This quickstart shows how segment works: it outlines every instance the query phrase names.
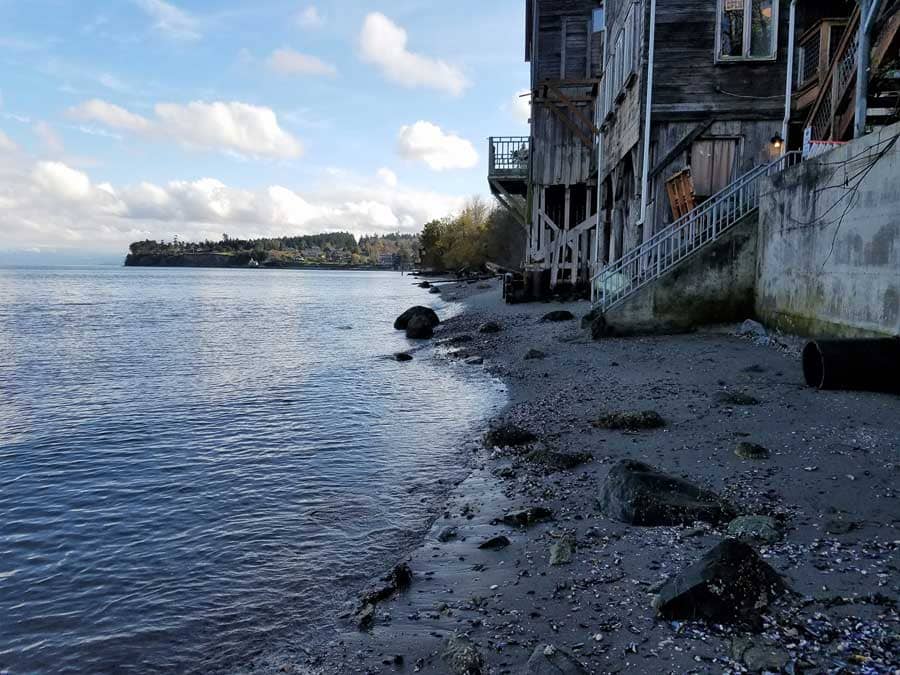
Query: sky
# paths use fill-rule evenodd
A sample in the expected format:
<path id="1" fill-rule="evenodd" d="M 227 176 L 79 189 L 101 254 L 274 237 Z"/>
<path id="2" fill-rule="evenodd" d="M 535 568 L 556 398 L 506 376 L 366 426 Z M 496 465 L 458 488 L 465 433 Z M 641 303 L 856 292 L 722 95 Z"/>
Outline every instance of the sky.
<path id="1" fill-rule="evenodd" d="M 356 234 L 419 230 L 426 221 L 452 213 L 474 194 L 487 195 L 487 136 L 527 134 L 528 67 L 524 62 L 524 3 L 519 0 L 380 0 L 77 0 L 0 0 L 0 255 L 124 253 L 131 241 L 266 236 L 348 230 Z"/>

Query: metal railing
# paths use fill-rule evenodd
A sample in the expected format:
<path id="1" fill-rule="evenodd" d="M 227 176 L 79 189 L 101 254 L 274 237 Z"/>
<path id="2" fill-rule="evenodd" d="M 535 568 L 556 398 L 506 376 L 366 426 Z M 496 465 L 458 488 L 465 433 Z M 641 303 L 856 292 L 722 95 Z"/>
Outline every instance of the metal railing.
<path id="1" fill-rule="evenodd" d="M 656 280 L 686 258 L 707 244 L 721 237 L 728 229 L 759 206 L 759 184 L 764 177 L 778 173 L 800 162 L 800 152 L 788 152 L 769 164 L 759 166 L 744 175 L 700 205 L 659 232 L 647 241 L 625 254 L 622 258 L 603 268 L 593 277 L 594 303 L 605 312 L 617 305 L 644 286 Z"/>
<path id="2" fill-rule="evenodd" d="M 531 138 L 527 137 L 489 137 L 489 175 L 502 176 L 527 176 L 528 172 L 531 146 Z"/>

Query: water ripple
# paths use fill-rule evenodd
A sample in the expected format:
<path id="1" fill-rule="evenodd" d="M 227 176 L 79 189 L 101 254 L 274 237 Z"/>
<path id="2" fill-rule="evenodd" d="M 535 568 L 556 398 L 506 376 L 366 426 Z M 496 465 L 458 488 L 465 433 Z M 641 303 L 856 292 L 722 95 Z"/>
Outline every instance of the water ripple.
<path id="1" fill-rule="evenodd" d="M 0 556 L 0 668 L 16 672 L 139 672 L 227 670 L 275 643 L 327 627 L 336 604 L 373 569 L 379 569 L 421 531 L 460 464 L 456 442 L 503 401 L 499 385 L 486 379 L 452 374 L 421 358 L 403 366 L 380 357 L 411 345 L 390 327 L 390 318 L 423 297 L 407 280 L 388 273 L 321 273 L 263 271 L 91 269 L 0 270 Z"/>

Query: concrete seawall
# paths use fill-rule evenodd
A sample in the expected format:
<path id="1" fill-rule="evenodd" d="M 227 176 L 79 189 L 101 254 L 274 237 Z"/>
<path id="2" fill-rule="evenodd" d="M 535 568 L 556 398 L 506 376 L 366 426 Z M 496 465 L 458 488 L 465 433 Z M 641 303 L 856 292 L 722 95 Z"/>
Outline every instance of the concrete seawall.
<path id="1" fill-rule="evenodd" d="M 795 334 L 849 336 L 900 335 L 900 140 L 900 124 L 895 124 L 768 179 L 763 185 L 759 221 L 756 312 L 765 323 Z"/>

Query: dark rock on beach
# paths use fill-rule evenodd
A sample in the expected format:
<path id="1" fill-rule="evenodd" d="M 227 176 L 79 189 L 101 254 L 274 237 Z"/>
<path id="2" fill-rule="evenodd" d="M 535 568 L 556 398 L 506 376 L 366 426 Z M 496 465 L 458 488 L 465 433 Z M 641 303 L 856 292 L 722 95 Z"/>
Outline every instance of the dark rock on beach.
<path id="1" fill-rule="evenodd" d="M 671 579 L 663 586 L 654 602 L 654 606 L 662 617 L 672 620 L 693 620 L 702 619 L 717 623 L 735 623 L 752 619 L 772 600 L 785 592 L 785 585 L 778 573 L 759 557 L 752 547 L 736 540 L 726 539 L 708 552 L 698 561 Z"/>
<path id="2" fill-rule="evenodd" d="M 626 460 L 618 463 L 610 471 L 602 487 L 599 499 L 600 508 L 607 517 L 633 525 L 650 526 L 690 525 L 697 520 L 716 524 L 730 520 L 736 516 L 734 508 L 714 493 L 703 489 L 685 480 L 663 473 L 648 465 L 634 460 Z"/>
<path id="3" fill-rule="evenodd" d="M 360 603 L 363 608 L 367 605 L 374 605 L 390 597 L 394 594 L 407 589 L 411 585 L 413 577 L 412 571 L 408 564 L 402 563 L 395 566 L 388 575 L 385 576 L 380 583 L 363 594 Z"/>
<path id="4" fill-rule="evenodd" d="M 549 563 L 552 566 L 558 566 L 570 563 L 575 552 L 576 542 L 573 536 L 566 534 L 559 538 L 550 548 Z"/>
<path id="5" fill-rule="evenodd" d="M 474 643 L 467 637 L 454 635 L 446 640 L 441 656 L 449 671 L 454 675 L 481 675 L 485 670 L 484 658 Z"/>
<path id="6" fill-rule="evenodd" d="M 503 516 L 501 522 L 512 527 L 525 528 L 540 523 L 552 520 L 553 514 L 551 510 L 544 507 L 537 506 L 509 513 Z"/>
<path id="7" fill-rule="evenodd" d="M 500 324 L 496 322 L 490 321 L 482 324 L 479 328 L 479 332 L 483 334 L 493 334 L 501 332 L 502 328 Z"/>
<path id="8" fill-rule="evenodd" d="M 442 529 L 437 536 L 438 541 L 442 543 L 446 543 L 458 538 L 458 528 L 451 526 L 449 526 Z"/>
<path id="9" fill-rule="evenodd" d="M 412 339 L 430 339 L 434 335 L 433 326 L 434 325 L 428 317 L 424 315 L 416 315 L 409 320 L 406 329 L 406 337 Z"/>
<path id="10" fill-rule="evenodd" d="M 773 543 L 781 539 L 781 533 L 775 520 L 771 517 L 759 515 L 739 516 L 728 525 L 726 533 L 730 538 L 749 543 Z"/>
<path id="11" fill-rule="evenodd" d="M 550 644 L 540 644 L 535 648 L 525 666 L 522 675 L 587 675 L 589 671 L 568 651 Z"/>
<path id="12" fill-rule="evenodd" d="M 526 462 L 540 469 L 545 473 L 551 473 L 573 469 L 582 464 L 592 460 L 592 455 L 589 453 L 561 453 L 545 448 L 537 448 L 526 454 L 524 458 Z"/>
<path id="13" fill-rule="evenodd" d="M 394 355 L 394 359 L 399 362 L 407 362 L 413 360 L 413 356 L 407 353 L 403 352 L 399 352 Z"/>
<path id="14" fill-rule="evenodd" d="M 770 451 L 766 448 L 760 445 L 750 442 L 743 441 L 738 443 L 734 451 L 736 456 L 742 459 L 749 460 L 762 460 L 770 458 Z"/>
<path id="15" fill-rule="evenodd" d="M 773 641 L 754 636 L 733 638 L 731 649 L 731 655 L 734 660 L 742 663 L 752 672 L 781 673 L 791 661 L 791 654 Z"/>
<path id="16" fill-rule="evenodd" d="M 431 308 L 420 306 L 414 306 L 401 314 L 394 322 L 394 328 L 397 330 L 405 330 L 414 316 L 423 316 L 427 318 L 431 326 L 434 327 L 440 324 L 440 320 L 435 311 Z"/>
<path id="17" fill-rule="evenodd" d="M 542 322 L 560 322 L 574 320 L 575 316 L 569 310 L 558 310 L 547 313 L 539 320 Z"/>
<path id="18" fill-rule="evenodd" d="M 602 415 L 595 423 L 594 426 L 613 430 L 622 430 L 635 431 L 661 428 L 665 426 L 665 420 L 655 411 L 637 411 L 615 412 Z"/>
<path id="19" fill-rule="evenodd" d="M 429 289 L 429 293 L 434 294 L 436 295 L 441 293 L 441 292 L 440 288 L 435 286 L 436 287 L 432 287 Z"/>
<path id="20" fill-rule="evenodd" d="M 546 354 L 542 351 L 535 349 L 529 349 L 526 353 L 524 357 L 525 360 L 535 360 L 542 359 L 546 358 Z"/>
<path id="21" fill-rule="evenodd" d="M 602 311 L 598 308 L 593 308 L 590 312 L 583 316 L 581 320 L 580 325 L 582 329 L 589 329 L 592 325 L 596 319 L 602 316 Z"/>
<path id="22" fill-rule="evenodd" d="M 757 405 L 761 402 L 756 398 L 743 392 L 733 391 L 721 391 L 716 393 L 715 399 L 720 405 L 731 406 L 750 406 Z"/>
<path id="23" fill-rule="evenodd" d="M 517 447 L 529 444 L 537 440 L 537 437 L 531 432 L 512 424 L 503 424 L 494 427 L 487 432 L 484 439 L 486 447 Z"/>
<path id="24" fill-rule="evenodd" d="M 493 537 L 485 541 L 478 545 L 478 548 L 484 550 L 498 550 L 507 547 L 512 543 L 510 541 L 506 536 L 500 535 L 499 536 Z"/>

